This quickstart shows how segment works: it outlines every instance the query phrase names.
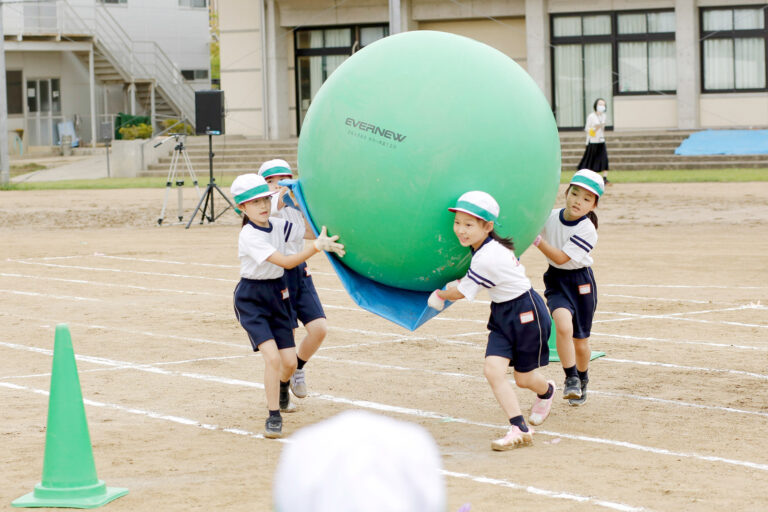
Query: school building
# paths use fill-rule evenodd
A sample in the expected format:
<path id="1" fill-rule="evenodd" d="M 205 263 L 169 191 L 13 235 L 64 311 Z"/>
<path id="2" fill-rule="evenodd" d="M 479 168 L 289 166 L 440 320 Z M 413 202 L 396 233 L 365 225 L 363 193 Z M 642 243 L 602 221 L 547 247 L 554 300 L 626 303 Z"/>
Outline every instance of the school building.
<path id="1" fill-rule="evenodd" d="M 467 36 L 501 50 L 528 71 L 550 102 L 560 129 L 581 129 L 596 97 L 603 97 L 608 103 L 608 123 L 615 130 L 692 130 L 708 128 L 768 127 L 768 2 L 748 0 L 417 0 L 219 0 L 221 59 L 221 83 L 227 106 L 227 132 L 275 139 L 296 137 L 314 96 L 326 78 L 350 55 L 390 33 L 413 30 L 437 30 Z"/>
<path id="2" fill-rule="evenodd" d="M 209 16 L 207 0 L 37 0 L 20 2 L 3 2 L 1 6 L 3 43 L 5 53 L 9 143 L 12 153 L 18 153 L 32 146 L 59 145 L 61 124 L 70 124 L 80 144 L 90 144 L 98 140 L 101 123 L 114 123 L 117 112 L 148 116 L 156 129 L 164 118 L 194 118 L 194 89 L 210 89 Z"/>

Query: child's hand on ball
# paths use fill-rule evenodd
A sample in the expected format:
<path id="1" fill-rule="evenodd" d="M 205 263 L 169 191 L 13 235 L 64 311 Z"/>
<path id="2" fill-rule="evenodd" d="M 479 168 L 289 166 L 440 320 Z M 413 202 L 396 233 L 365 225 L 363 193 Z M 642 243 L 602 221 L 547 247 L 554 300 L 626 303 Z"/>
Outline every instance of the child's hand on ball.
<path id="1" fill-rule="evenodd" d="M 445 301 L 441 298 L 440 298 L 438 294 L 438 290 L 434 290 L 431 294 L 428 299 L 428 306 L 439 311 L 443 310 L 445 305 Z"/>
<path id="2" fill-rule="evenodd" d="M 326 226 L 322 226 L 322 230 L 314 241 L 315 248 L 319 251 L 333 252 L 337 254 L 342 258 L 345 254 L 344 245 L 335 241 L 340 237 L 338 235 L 330 236 L 327 235 L 327 230 Z"/>

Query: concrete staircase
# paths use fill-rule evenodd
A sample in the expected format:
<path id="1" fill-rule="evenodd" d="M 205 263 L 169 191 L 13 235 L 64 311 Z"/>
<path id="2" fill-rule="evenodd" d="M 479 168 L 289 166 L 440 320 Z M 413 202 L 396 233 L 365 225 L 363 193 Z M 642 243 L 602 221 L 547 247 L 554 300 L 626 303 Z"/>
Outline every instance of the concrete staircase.
<path id="1" fill-rule="evenodd" d="M 674 154 L 675 150 L 693 131 L 615 132 L 608 131 L 606 135 L 606 143 L 611 170 L 695 169 L 730 168 L 768 168 L 768 155 L 726 155 L 680 156 Z M 586 137 L 583 132 L 560 132 L 562 166 L 563 170 L 575 170 L 584 152 Z"/>
<path id="2" fill-rule="evenodd" d="M 734 155 L 678 156 L 673 152 L 691 132 L 675 131 L 646 132 L 608 132 L 606 136 L 611 170 L 684 169 L 733 168 L 768 168 L 768 155 Z M 213 137 L 214 173 L 216 177 L 222 174 L 233 175 L 251 171 L 256 172 L 263 161 L 275 158 L 281 158 L 287 161 L 296 173 L 297 167 L 297 139 L 270 141 L 234 135 Z M 575 170 L 585 149 L 585 136 L 580 132 L 560 132 L 563 170 Z M 186 142 L 187 152 L 194 170 L 200 179 L 208 172 L 208 137 L 188 137 Z M 170 167 L 171 157 L 166 157 L 142 172 L 141 176 L 166 176 Z"/>
<path id="3" fill-rule="evenodd" d="M 297 168 L 297 151 L 298 139 L 293 139 L 270 141 L 238 135 L 213 136 L 213 149 L 214 155 L 213 164 L 214 176 L 217 177 L 223 174 L 236 175 L 248 172 L 257 172 L 260 166 L 264 161 L 276 158 L 281 158 L 287 161 L 295 173 Z M 202 182 L 209 172 L 209 149 L 207 136 L 188 136 L 185 143 L 187 154 L 194 171 Z M 140 176 L 167 176 L 170 167 L 172 155 L 159 160 L 156 164 L 150 165 L 148 169 L 141 172 Z M 186 168 L 181 168 L 177 172 L 186 172 Z M 184 165 L 182 160 L 179 165 Z"/>

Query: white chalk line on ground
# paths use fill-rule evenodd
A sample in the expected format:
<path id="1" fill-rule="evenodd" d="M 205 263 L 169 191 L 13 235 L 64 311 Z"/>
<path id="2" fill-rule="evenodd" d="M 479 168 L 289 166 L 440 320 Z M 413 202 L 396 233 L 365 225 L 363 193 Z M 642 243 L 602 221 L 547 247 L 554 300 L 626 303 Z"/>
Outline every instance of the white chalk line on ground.
<path id="1" fill-rule="evenodd" d="M 202 338 L 197 338 L 168 334 L 164 334 L 147 331 L 136 331 L 129 329 L 92 324 L 85 324 L 71 321 L 68 325 L 79 326 L 89 329 L 97 329 L 158 338 L 165 338 L 207 344 L 235 347 L 241 347 L 245 345 Z M 731 369 L 721 369 L 680 365 L 669 363 L 623 359 L 603 357 L 603 361 L 676 369 L 687 371 L 727 373 L 757 378 L 763 380 L 768 379 L 768 375 Z M 482 346 L 476 343 L 455 341 L 447 342 L 442 337 L 417 337 L 387 333 L 379 333 L 371 331 L 333 327 L 334 330 L 377 336 L 393 336 L 393 340 L 375 342 L 376 344 L 393 343 L 398 343 L 404 340 L 411 341 L 432 341 L 439 344 L 447 344 L 468 346 L 478 350 L 485 350 Z M 9 316 L 36 321 L 43 321 L 45 320 L 0 311 L 0 316 Z M 351 347 L 359 347 L 364 344 L 359 343 L 351 345 Z"/>
<path id="2" fill-rule="evenodd" d="M 726 369 L 719 369 L 681 365 L 670 363 L 665 363 L 646 361 L 631 360 L 608 357 L 601 358 L 605 361 L 630 364 L 644 366 L 651 366 L 678 369 L 688 371 L 724 373 L 735 375 L 739 375 L 751 377 L 763 380 L 768 380 L 768 375 L 740 370 Z"/>
<path id="3" fill-rule="evenodd" d="M 613 287 L 636 288 L 661 288 L 684 289 L 715 289 L 738 290 L 761 290 L 768 289 L 768 287 L 760 286 L 743 286 L 721 285 L 712 285 L 708 284 L 698 285 L 682 285 L 660 284 L 620 284 L 614 283 L 612 284 L 600 284 L 599 287 Z"/>
<path id="4" fill-rule="evenodd" d="M 207 357 L 183 360 L 171 361 L 163 361 L 150 363 L 151 365 L 156 366 L 174 365 L 187 364 L 199 362 L 223 360 L 240 359 L 247 357 L 247 355 L 240 355 L 236 356 L 227 356 Z M 46 372 L 46 373 L 0 376 L 0 379 L 4 380 L 25 379 L 45 377 L 50 377 L 52 372 Z M 102 368 L 79 370 L 79 373 L 93 373 L 123 370 L 125 368 L 119 367 L 112 367 L 108 368 Z"/>
<path id="5" fill-rule="evenodd" d="M 768 472 L 768 464 L 765 464 L 687 452 L 677 452 L 661 448 L 651 447 L 628 442 L 595 437 L 560 433 L 552 431 L 537 430 L 538 433 L 551 436 L 620 447 L 660 455 L 688 458 L 710 462 L 716 462 L 755 469 Z M 506 430 L 506 427 L 449 416 L 436 412 L 391 405 L 365 400 L 351 399 L 325 394 L 309 393 L 311 397 L 338 404 L 422 418 L 489 428 Z M 262 383 L 190 372 L 168 370 L 150 365 L 133 363 L 94 356 L 76 355 L 77 360 L 93 364 L 118 367 L 173 377 L 182 377 L 214 383 L 260 389 L 265 389 Z M 0 345 L 8 348 L 27 351 L 52 356 L 53 350 L 0 341 Z"/>
<path id="6" fill-rule="evenodd" d="M 219 293 L 214 293 L 196 290 L 192 291 L 142 286 L 99 281 L 92 281 L 77 279 L 71 279 L 39 276 L 33 275 L 13 273 L 0 273 L 0 277 L 6 277 L 61 282 L 76 284 L 83 284 L 107 287 L 121 288 L 152 292 L 173 293 L 192 295 L 197 295 L 221 297 L 231 297 L 231 294 L 227 295 Z"/>
<path id="7" fill-rule="evenodd" d="M 716 348 L 721 348 L 760 351 L 768 351 L 768 346 L 759 347 L 755 346 L 734 344 L 697 341 L 675 340 L 667 338 L 644 337 L 627 335 L 622 335 L 592 331 L 590 339 L 594 339 L 594 337 L 602 337 L 624 339 L 634 341 L 646 341 L 657 342 L 665 344 L 678 344 L 700 346 L 704 346 Z"/>
<path id="8" fill-rule="evenodd" d="M 57 295 L 45 293 L 33 292 L 28 292 L 16 290 L 12 290 L 0 289 L 0 293 L 4 293 L 8 294 L 35 297 L 45 297 L 51 299 L 55 299 L 72 300 L 79 301 L 102 302 L 102 299 L 94 298 L 90 297 L 86 297 L 63 295 Z"/>
<path id="9" fill-rule="evenodd" d="M 678 315 L 711 313 L 749 309 L 757 309 L 764 310 L 768 308 L 759 304 L 748 304 L 730 308 L 692 312 L 685 312 L 662 315 L 644 315 L 621 312 L 600 311 L 601 314 L 613 314 L 622 316 L 622 318 L 595 320 L 593 324 L 644 319 L 669 319 L 739 326 L 744 327 L 758 327 L 767 328 L 768 325 L 754 324 L 726 321 L 717 321 L 683 318 Z M 216 294 L 208 292 L 199 292 L 143 287 L 135 285 L 118 285 L 114 283 L 103 283 L 91 281 L 62 279 L 63 278 L 48 278 L 18 274 L 0 273 L 1 277 L 31 278 L 45 280 L 53 280 L 84 284 L 124 287 L 155 292 L 168 292 L 188 294 L 197 294 L 231 298 L 230 294 Z M 431 320 L 453 322 L 465 322 L 483 324 L 487 323 L 487 320 L 446 317 L 436 316 Z M 362 308 L 324 304 L 324 308 L 371 314 Z M 82 298 L 81 300 L 101 300 L 90 298 Z M 161 274 L 168 276 L 179 276 L 174 274 Z"/>
<path id="10" fill-rule="evenodd" d="M 591 503 L 598 506 L 615 510 L 631 512 L 647 510 L 645 508 L 561 491 L 553 491 L 506 480 L 455 472 L 442 469 L 440 473 L 450 477 L 469 480 L 479 483 L 503 487 L 549 498 L 569 500 L 581 503 Z M 263 434 L 258 434 L 242 429 L 226 428 L 175 415 L 169 415 L 142 409 L 121 406 L 121 405 L 83 398 L 83 403 L 90 406 L 114 410 L 121 412 L 198 428 L 210 431 L 217 431 L 257 439 L 265 439 Z M 44 396 L 50 396 L 48 391 L 0 381 L 0 387 L 13 390 L 29 392 Z M 293 441 L 289 438 L 280 438 L 268 440 L 289 444 Z"/>
<path id="11" fill-rule="evenodd" d="M 683 317 L 682 315 L 690 315 L 709 314 L 752 309 L 753 310 L 766 310 L 768 307 L 757 304 L 747 304 L 741 306 L 726 308 L 684 312 L 656 315 L 649 315 L 621 312 L 601 311 L 605 314 L 613 314 L 622 316 L 622 318 L 618 318 L 598 320 L 594 320 L 592 324 L 605 323 L 610 323 L 639 320 L 656 319 L 665 319 L 712 324 L 732 325 L 742 327 L 747 327 L 768 328 L 767 324 L 753 324 L 721 320 L 706 320 Z"/>
<path id="12" fill-rule="evenodd" d="M 237 282 L 231 278 L 218 278 L 214 277 L 179 274 L 131 270 L 127 270 L 116 268 L 91 267 L 72 265 L 62 265 L 50 263 L 35 262 L 9 258 L 5 261 L 29 265 L 35 265 L 48 267 L 101 272 L 107 272 L 127 274 L 134 274 L 150 276 L 175 277 L 185 279 L 193 279 L 228 282 L 234 285 Z"/>
<path id="13" fill-rule="evenodd" d="M 227 265 L 192 262 L 187 262 L 171 260 L 152 259 L 132 257 L 109 255 L 98 252 L 97 253 L 65 256 L 37 258 L 25 258 L 25 260 L 30 261 L 37 259 L 47 260 L 48 259 L 62 259 L 94 257 L 107 258 L 129 261 L 156 263 L 165 263 L 175 265 L 184 265 L 207 266 L 226 268 L 238 269 L 240 265 Z M 612 284 L 601 284 L 601 286 L 613 287 L 648 288 L 690 288 L 694 289 L 705 288 L 728 289 L 765 289 L 768 287 L 748 286 L 704 285 L 683 285 L 651 284 L 623 284 L 616 283 Z M 336 276 L 336 274 L 327 272 L 313 271 L 313 273 L 320 275 Z"/>
<path id="14" fill-rule="evenodd" d="M 478 382 L 486 382 L 484 377 L 456 372 L 446 372 L 421 368 L 415 368 L 362 361 L 336 358 L 315 354 L 312 359 L 319 359 L 335 364 L 362 366 L 387 370 L 402 371 L 412 373 L 424 373 L 446 377 L 456 378 Z M 604 395 L 624 399 L 632 399 L 652 402 L 674 406 L 678 406 L 730 413 L 760 416 L 768 418 L 768 413 L 744 410 L 729 407 L 698 404 L 660 398 L 614 392 L 602 391 L 598 389 L 590 388 L 590 393 L 597 395 Z M 147 363 L 152 366 L 161 366 L 187 364 L 198 362 L 223 360 L 240 359 L 252 356 L 244 355 L 207 357 L 174 361 L 167 361 Z M 0 378 L 5 379 L 21 379 L 50 376 L 50 373 L 6 376 Z M 88 372 L 121 370 L 125 367 L 113 367 L 108 369 L 80 370 L 84 373 Z M 510 379 L 513 384 L 515 379 Z M 325 346 L 319 349 L 324 350 Z M 391 341 L 381 343 L 391 343 Z"/>

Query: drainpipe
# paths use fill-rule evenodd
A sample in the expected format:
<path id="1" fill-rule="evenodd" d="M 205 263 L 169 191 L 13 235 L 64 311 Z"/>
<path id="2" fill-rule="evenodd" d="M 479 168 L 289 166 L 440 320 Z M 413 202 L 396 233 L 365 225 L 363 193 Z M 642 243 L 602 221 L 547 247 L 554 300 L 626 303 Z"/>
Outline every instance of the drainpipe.
<path id="1" fill-rule="evenodd" d="M 7 107 L 5 63 L 3 20 L 2 12 L 4 5 L 0 4 L 0 72 L 2 72 L 0 79 L 0 185 L 4 186 L 8 186 L 10 182 L 7 120 Z"/>
<path id="2" fill-rule="evenodd" d="M 265 141 L 269 139 L 269 128 L 268 117 L 269 113 L 268 96 L 267 66 L 266 43 L 266 22 L 264 0 L 259 0 L 260 12 L 261 51 L 262 61 L 262 104 L 263 126 L 263 133 Z"/>
<path id="3" fill-rule="evenodd" d="M 389 0 L 389 34 L 392 35 L 402 32 L 401 11 L 401 0 Z"/>
<path id="4" fill-rule="evenodd" d="M 96 116 L 95 93 L 95 79 L 94 56 L 94 48 L 92 42 L 89 52 L 89 76 L 90 98 L 91 128 L 91 146 L 95 148 L 97 139 L 96 133 Z"/>

